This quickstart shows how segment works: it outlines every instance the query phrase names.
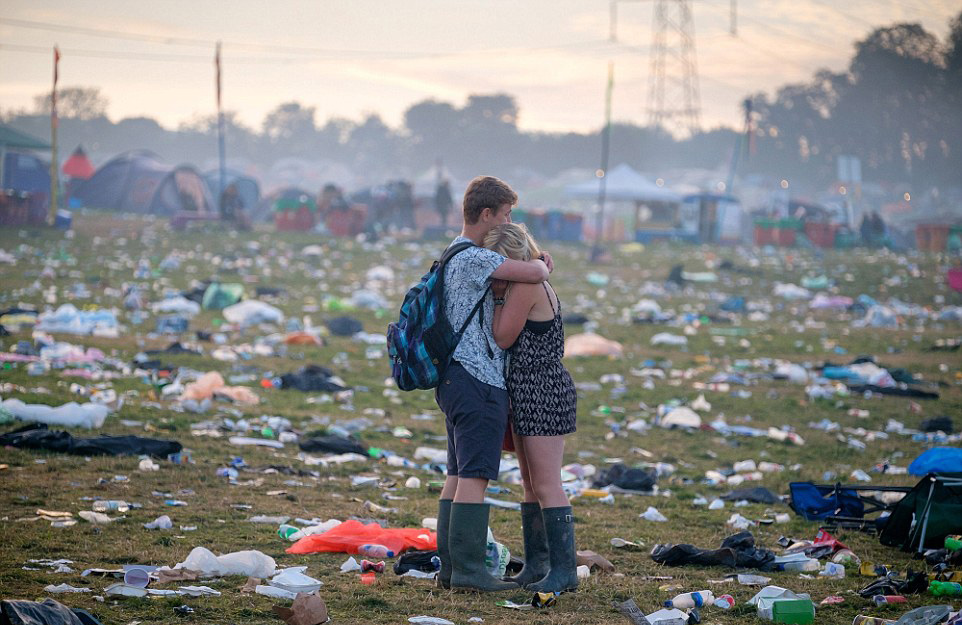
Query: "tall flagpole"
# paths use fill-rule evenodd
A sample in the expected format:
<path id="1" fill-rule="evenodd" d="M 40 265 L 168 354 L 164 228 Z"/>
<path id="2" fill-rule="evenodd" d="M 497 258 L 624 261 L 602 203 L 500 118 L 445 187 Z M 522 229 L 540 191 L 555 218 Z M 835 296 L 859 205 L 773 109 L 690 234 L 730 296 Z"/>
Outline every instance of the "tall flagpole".
<path id="1" fill-rule="evenodd" d="M 57 111 L 57 94 L 58 70 L 60 55 L 58 47 L 54 45 L 53 85 L 51 96 L 51 152 L 50 175 L 50 200 L 47 219 L 49 226 L 54 224 L 58 204 L 59 168 L 57 141 L 58 118 Z"/>
<path id="2" fill-rule="evenodd" d="M 598 211 L 596 218 L 596 241 L 591 253 L 591 259 L 594 263 L 601 257 L 603 250 L 602 246 L 604 219 L 604 213 L 606 198 L 606 185 L 610 146 L 611 118 L 611 106 L 614 77 L 613 72 L 613 62 L 609 60 L 608 69 L 608 78 L 606 90 L 605 117 L 605 125 L 602 136 L 602 145 L 601 166 L 597 173 L 599 180 Z"/>
<path id="3" fill-rule="evenodd" d="M 217 210 L 222 211 L 221 204 L 226 186 L 225 144 L 224 133 L 224 118 L 222 110 L 221 87 L 221 42 L 217 41 L 215 62 L 216 72 L 216 98 L 218 122 L 219 171 L 219 193 L 216 201 Z"/>

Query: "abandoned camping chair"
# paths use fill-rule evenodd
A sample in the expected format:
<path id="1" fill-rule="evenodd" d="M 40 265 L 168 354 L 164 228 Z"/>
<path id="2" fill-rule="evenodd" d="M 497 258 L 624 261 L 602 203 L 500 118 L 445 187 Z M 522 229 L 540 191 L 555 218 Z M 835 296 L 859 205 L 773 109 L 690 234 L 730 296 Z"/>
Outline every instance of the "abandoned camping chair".
<path id="1" fill-rule="evenodd" d="M 883 486 L 843 485 L 839 483 L 832 485 L 821 485 L 810 482 L 790 482 L 791 508 L 800 516 L 811 521 L 821 521 L 825 527 L 851 529 L 872 532 L 880 531 L 879 523 L 885 523 L 886 513 L 892 512 L 898 502 L 886 502 L 871 495 L 881 492 L 891 492 L 907 494 L 911 491 L 912 487 Z M 880 512 L 880 517 L 870 519 L 865 517 Z"/>

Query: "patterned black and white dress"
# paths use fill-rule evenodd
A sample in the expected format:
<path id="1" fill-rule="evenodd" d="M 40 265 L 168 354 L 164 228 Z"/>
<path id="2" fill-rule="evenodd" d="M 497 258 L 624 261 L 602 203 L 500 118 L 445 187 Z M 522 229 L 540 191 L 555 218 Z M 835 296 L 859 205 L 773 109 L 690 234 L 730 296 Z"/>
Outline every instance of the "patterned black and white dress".
<path id="1" fill-rule="evenodd" d="M 540 322 L 528 320 L 510 351 L 510 366 L 506 380 L 512 408 L 514 433 L 524 436 L 555 436 L 568 434 L 576 431 L 576 390 L 571 376 L 561 362 L 564 352 L 564 331 L 559 302 L 552 320 Z M 545 283 L 550 303 L 552 299 Z"/>

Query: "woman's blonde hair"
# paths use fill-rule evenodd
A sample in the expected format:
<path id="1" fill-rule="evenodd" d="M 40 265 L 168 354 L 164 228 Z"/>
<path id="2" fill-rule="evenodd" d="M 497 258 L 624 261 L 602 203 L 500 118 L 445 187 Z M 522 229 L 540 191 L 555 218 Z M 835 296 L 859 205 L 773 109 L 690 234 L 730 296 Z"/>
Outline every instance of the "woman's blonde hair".
<path id="1" fill-rule="evenodd" d="M 492 228 L 484 238 L 484 247 L 513 260 L 526 261 L 536 258 L 541 254 L 540 249 L 524 224 L 516 223 L 505 223 Z"/>

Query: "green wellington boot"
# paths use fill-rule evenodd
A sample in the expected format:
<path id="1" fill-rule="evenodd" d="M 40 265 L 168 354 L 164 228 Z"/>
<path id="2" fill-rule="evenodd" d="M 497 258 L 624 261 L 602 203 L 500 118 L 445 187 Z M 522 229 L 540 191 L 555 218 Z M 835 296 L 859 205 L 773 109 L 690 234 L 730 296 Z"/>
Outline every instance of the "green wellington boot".
<path id="1" fill-rule="evenodd" d="M 575 590 L 578 584 L 574 535 L 574 525 L 571 506 L 544 508 L 543 513 L 547 537 L 550 566 L 550 571 L 542 580 L 529 584 L 525 589 L 537 592 L 563 592 Z"/>
<path id="2" fill-rule="evenodd" d="M 548 546 L 544 520 L 539 502 L 523 502 L 521 506 L 524 555 L 524 567 L 517 576 L 505 578 L 523 587 L 533 582 L 539 581 L 549 573 L 549 565 Z"/>
<path id="3" fill-rule="evenodd" d="M 446 589 L 450 588 L 451 576 L 452 571 L 450 550 L 448 540 L 450 523 L 452 499 L 440 499 L 437 521 L 437 549 L 439 558 L 441 562 L 440 571 L 437 578 L 437 585 L 442 588 Z"/>
<path id="4" fill-rule="evenodd" d="M 518 585 L 513 582 L 500 580 L 490 575 L 485 564 L 485 556 L 490 505 L 480 503 L 462 503 L 454 502 L 451 506 L 451 511 L 448 542 L 452 567 L 452 572 L 450 585 L 452 589 L 466 589 L 486 592 L 518 589 Z"/>

